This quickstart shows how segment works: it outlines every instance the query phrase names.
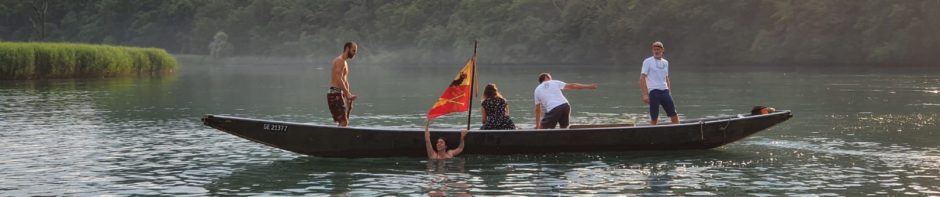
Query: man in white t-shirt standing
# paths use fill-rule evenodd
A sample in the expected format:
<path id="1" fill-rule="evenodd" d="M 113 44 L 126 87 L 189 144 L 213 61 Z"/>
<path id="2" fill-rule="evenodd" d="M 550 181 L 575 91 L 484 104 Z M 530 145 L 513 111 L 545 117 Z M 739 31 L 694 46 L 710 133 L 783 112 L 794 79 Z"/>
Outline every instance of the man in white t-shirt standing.
<path id="1" fill-rule="evenodd" d="M 536 129 L 553 129 L 556 125 L 560 125 L 560 128 L 567 128 L 569 125 L 569 117 L 571 108 L 561 91 L 562 90 L 596 89 L 598 84 L 589 84 L 567 83 L 553 79 L 549 73 L 541 73 L 539 77 L 539 84 L 534 91 L 535 101 Z M 543 109 L 545 111 L 544 118 L 542 116 Z"/>
<path id="2" fill-rule="evenodd" d="M 678 124 L 680 121 L 676 111 L 674 103 L 670 93 L 670 82 L 668 77 L 669 63 L 664 57 L 664 47 L 661 42 L 657 41 L 652 44 L 653 56 L 643 60 L 641 74 L 639 82 L 642 92 L 643 102 L 649 104 L 649 111 L 652 125 L 656 125 L 659 113 L 659 106 L 663 107 L 673 124 Z"/>

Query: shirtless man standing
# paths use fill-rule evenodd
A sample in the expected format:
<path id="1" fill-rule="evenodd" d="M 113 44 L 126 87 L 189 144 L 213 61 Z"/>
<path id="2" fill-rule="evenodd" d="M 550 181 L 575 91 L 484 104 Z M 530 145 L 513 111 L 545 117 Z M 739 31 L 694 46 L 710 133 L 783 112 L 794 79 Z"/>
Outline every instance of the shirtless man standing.
<path id="1" fill-rule="evenodd" d="M 348 126 L 349 114 L 352 108 L 353 101 L 356 100 L 357 96 L 352 94 L 349 89 L 348 76 L 348 67 L 347 60 L 352 59 L 357 53 L 358 45 L 354 42 L 348 42 L 344 44 L 343 52 L 333 60 L 331 79 L 331 86 L 329 89 L 327 96 L 328 105 L 334 121 L 338 122 L 338 126 L 344 127 Z"/>

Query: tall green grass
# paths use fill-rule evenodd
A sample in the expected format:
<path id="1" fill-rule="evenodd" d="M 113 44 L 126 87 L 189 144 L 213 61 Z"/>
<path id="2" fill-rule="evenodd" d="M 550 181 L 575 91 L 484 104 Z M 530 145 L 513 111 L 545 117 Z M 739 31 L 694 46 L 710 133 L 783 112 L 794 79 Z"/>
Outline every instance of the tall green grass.
<path id="1" fill-rule="evenodd" d="M 0 42 L 0 79 L 36 79 L 59 78 L 106 77 L 137 75 L 159 75 L 174 72 L 178 65 L 175 58 L 162 49 L 152 48 L 125 47 L 102 45 L 62 43 L 36 43 Z"/>

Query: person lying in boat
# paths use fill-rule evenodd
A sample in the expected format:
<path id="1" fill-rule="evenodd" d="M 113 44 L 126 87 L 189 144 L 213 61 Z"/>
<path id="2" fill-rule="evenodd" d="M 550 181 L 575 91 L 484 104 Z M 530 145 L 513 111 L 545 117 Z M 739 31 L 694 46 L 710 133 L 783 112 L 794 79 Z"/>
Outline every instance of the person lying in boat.
<path id="1" fill-rule="evenodd" d="M 759 106 L 754 106 L 751 111 L 751 115 L 759 115 L 771 113 L 775 112 L 775 109 L 771 107 Z"/>
<path id="2" fill-rule="evenodd" d="M 464 140 L 468 130 L 465 129 L 461 130 L 460 137 L 460 143 L 458 147 L 451 150 L 447 150 L 446 142 L 443 137 L 439 137 L 436 142 L 435 146 L 437 151 L 433 148 L 432 148 L 429 129 L 426 126 L 425 134 L 426 148 L 427 154 L 429 159 L 449 159 L 454 157 L 460 154 L 464 147 Z"/>
<path id="3" fill-rule="evenodd" d="M 483 99 L 481 104 L 483 113 L 482 114 L 482 119 L 483 125 L 480 130 L 507 130 L 516 129 L 516 127 L 508 114 L 509 108 L 505 100 L 501 95 L 495 84 L 489 84 L 484 88 Z"/>

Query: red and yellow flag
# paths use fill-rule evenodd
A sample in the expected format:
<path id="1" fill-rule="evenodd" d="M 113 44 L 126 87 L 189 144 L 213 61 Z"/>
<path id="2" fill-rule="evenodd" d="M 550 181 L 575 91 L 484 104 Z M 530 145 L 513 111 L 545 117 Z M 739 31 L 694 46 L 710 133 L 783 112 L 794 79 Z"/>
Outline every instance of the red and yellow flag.
<path id="1" fill-rule="evenodd" d="M 467 63 L 457 74 L 457 75 L 428 113 L 428 120 L 453 112 L 461 112 L 468 111 L 471 97 L 471 83 L 476 80 L 473 80 L 475 68 L 475 55 Z"/>

